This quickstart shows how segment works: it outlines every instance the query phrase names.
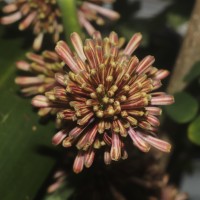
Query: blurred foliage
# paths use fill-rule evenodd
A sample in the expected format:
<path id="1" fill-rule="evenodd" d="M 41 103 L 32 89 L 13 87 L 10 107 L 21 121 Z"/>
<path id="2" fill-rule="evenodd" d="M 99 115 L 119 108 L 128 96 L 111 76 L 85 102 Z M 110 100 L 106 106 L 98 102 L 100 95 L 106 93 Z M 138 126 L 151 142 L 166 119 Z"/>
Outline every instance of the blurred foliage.
<path id="1" fill-rule="evenodd" d="M 187 22 L 190 16 L 195 0 L 187 1 L 189 0 L 173 0 L 169 1 L 164 0 L 160 0 L 160 2 L 165 2 L 170 3 L 163 9 L 161 11 L 150 17 L 143 18 L 139 17 L 136 17 L 138 12 L 142 9 L 142 2 L 146 1 L 117 0 L 113 8 L 121 13 L 121 18 L 114 28 L 118 33 L 124 36 L 127 40 L 131 37 L 133 33 L 137 32 L 141 32 L 143 36 L 142 46 L 143 48 L 136 51 L 140 58 L 148 54 L 154 55 L 157 58 L 155 63 L 156 67 L 166 68 L 171 70 L 174 65 L 181 44 L 182 38 L 177 32 L 177 28 L 182 24 Z M 150 8 L 153 9 L 153 6 Z M 156 4 L 156 2 L 153 3 Z"/>
<path id="2" fill-rule="evenodd" d="M 189 122 L 196 116 L 198 109 L 199 106 L 197 100 L 194 98 L 189 94 L 185 92 L 181 92 L 174 94 L 175 102 L 175 103 L 171 105 L 166 107 L 167 114 L 176 122 L 179 123 L 185 123 Z"/>
<path id="3" fill-rule="evenodd" d="M 180 15 L 176 13 L 169 13 L 167 16 L 167 24 L 170 26 L 174 29 L 175 29 L 179 26 L 185 23 L 186 21 L 187 23 L 187 17 Z"/>
<path id="4" fill-rule="evenodd" d="M 33 110 L 30 104 L 30 99 L 23 99 L 19 93 L 18 94 L 19 88 L 14 84 L 14 79 L 16 75 L 15 61 L 23 58 L 25 53 L 29 48 L 23 46 L 24 42 L 25 34 L 19 34 L 15 29 L 9 28 L 7 29 L 0 27 L 0 89 L 1 93 L 0 98 L 0 161 L 0 175 L 1 179 L 0 190 L 0 199 L 5 200 L 14 200 L 12 199 L 28 200 L 33 199 L 45 181 L 55 162 L 55 159 L 51 157 L 51 137 L 54 130 L 54 123 L 45 124 L 41 124 L 37 115 Z"/>
<path id="5" fill-rule="evenodd" d="M 186 132 L 190 141 L 196 144 L 200 145 L 200 125 L 197 123 L 200 123 L 200 119 L 199 117 L 195 118 L 196 115 L 199 114 L 199 107 L 200 97 L 199 86 L 198 82 L 200 77 L 200 61 L 198 61 L 192 66 L 190 71 L 188 73 L 184 78 L 185 79 L 183 80 L 187 82 L 187 86 L 184 92 L 181 92 L 174 95 L 175 97 L 175 104 L 171 105 L 166 108 L 166 112 L 170 118 L 176 122 L 177 123 L 187 123 L 188 128 L 186 129 L 187 131 Z M 190 121 L 193 120 L 192 122 Z"/>
<path id="6" fill-rule="evenodd" d="M 194 160 L 199 159 L 200 147 L 199 149 L 200 141 L 200 115 L 199 117 L 200 112 L 199 108 L 200 98 L 200 90 L 199 80 L 200 76 L 199 71 L 200 66 L 198 61 L 191 67 L 191 69 L 188 73 L 183 79 L 187 82 L 187 86 L 182 93 L 175 94 L 175 104 L 166 109 L 165 110 L 167 114 L 165 121 L 167 122 L 164 125 L 163 130 L 167 131 L 171 137 L 172 143 L 174 147 L 174 151 L 171 158 L 168 166 L 168 170 L 171 175 L 171 181 L 180 184 L 182 177 L 182 173 L 186 172 L 190 173 L 193 172 L 193 164 L 192 164 Z"/>
<path id="7" fill-rule="evenodd" d="M 199 116 L 189 125 L 188 130 L 188 136 L 190 140 L 196 144 L 200 145 L 200 116 Z"/>

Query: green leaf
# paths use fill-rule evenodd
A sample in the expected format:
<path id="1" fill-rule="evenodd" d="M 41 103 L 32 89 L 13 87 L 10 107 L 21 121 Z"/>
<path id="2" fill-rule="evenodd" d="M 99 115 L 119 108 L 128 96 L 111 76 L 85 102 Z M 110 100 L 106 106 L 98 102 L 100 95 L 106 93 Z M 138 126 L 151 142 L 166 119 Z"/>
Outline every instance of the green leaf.
<path id="1" fill-rule="evenodd" d="M 196 99 L 194 98 L 189 94 L 185 92 L 179 92 L 174 95 L 175 101 L 175 103 L 171 105 L 166 107 L 166 111 L 170 118 L 176 122 L 179 123 L 186 123 L 190 121 L 194 118 L 197 113 L 198 109 L 198 103 Z"/>
<path id="2" fill-rule="evenodd" d="M 184 81 L 188 82 L 188 83 L 193 81 L 200 76 L 200 61 L 199 61 L 195 63 L 192 67 L 189 73 L 185 76 Z"/>
<path id="3" fill-rule="evenodd" d="M 34 112 L 30 104 L 30 99 L 21 98 L 18 93 L 19 89 L 14 82 L 14 77 L 16 76 L 15 61 L 22 58 L 26 50 L 22 50 L 22 45 L 25 40 L 21 37 L 17 36 L 12 32 L 8 35 L 4 35 L 3 31 L 0 28 L 0 92 L 0 160 L 0 175 L 1 179 L 0 190 L 0 198 L 3 200 L 12 200 L 16 199 L 23 200 L 32 200 L 47 177 L 55 162 L 55 160 L 50 156 L 46 155 L 51 145 L 51 137 L 54 130 L 54 124 L 50 123 L 47 125 L 43 125 L 39 124 L 39 118 L 36 112 Z"/>
<path id="4" fill-rule="evenodd" d="M 194 143 L 198 145 L 200 145 L 200 116 L 199 116 L 189 125 L 188 130 L 188 138 Z"/>
<path id="5" fill-rule="evenodd" d="M 187 21 L 187 17 L 184 16 L 177 13 L 169 12 L 166 17 L 167 17 L 167 23 L 170 27 L 175 28 L 176 28 L 181 25 Z"/>

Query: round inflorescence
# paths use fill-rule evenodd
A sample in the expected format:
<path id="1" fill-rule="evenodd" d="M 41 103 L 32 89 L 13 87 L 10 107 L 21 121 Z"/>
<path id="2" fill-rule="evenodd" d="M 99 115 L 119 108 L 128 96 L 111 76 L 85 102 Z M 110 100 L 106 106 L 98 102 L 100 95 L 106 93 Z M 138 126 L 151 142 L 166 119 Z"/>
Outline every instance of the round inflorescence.
<path id="1" fill-rule="evenodd" d="M 54 42 L 57 42 L 60 38 L 63 31 L 63 26 L 61 22 L 62 15 L 59 8 L 57 4 L 57 0 L 15 0 L 3 7 L 2 11 L 7 15 L 1 18 L 0 19 L 0 24 L 8 25 L 18 21 L 20 21 L 19 26 L 19 30 L 23 31 L 31 26 L 33 30 L 34 35 L 36 36 L 34 40 L 33 45 L 34 50 L 38 50 L 41 49 L 42 43 L 45 35 L 48 34 L 52 35 Z M 95 1 L 91 0 L 89 1 L 83 1 L 77 2 L 77 15 L 80 25 L 84 27 L 89 34 L 93 34 L 95 30 L 94 26 L 91 24 L 94 22 L 99 25 L 103 25 L 105 21 L 104 18 L 110 19 L 111 20 L 115 20 L 119 18 L 119 14 L 118 13 L 107 8 L 101 6 L 104 2 L 113 3 L 109 0 L 99 0 Z"/>
<path id="2" fill-rule="evenodd" d="M 90 0 L 88 1 L 82 1 L 78 7 L 77 12 L 79 21 L 81 26 L 83 26 L 89 35 L 91 35 L 96 31 L 94 25 L 93 27 L 93 23 L 94 23 L 100 26 L 105 24 L 105 19 L 108 19 L 113 21 L 119 19 L 120 15 L 116 12 L 112 10 L 102 6 L 103 3 L 113 3 L 113 0 Z"/>
<path id="3" fill-rule="evenodd" d="M 6 16 L 1 18 L 0 21 L 1 24 L 10 24 L 15 22 L 21 20 L 19 24 L 19 30 L 24 30 L 31 26 L 33 27 L 33 32 L 36 36 L 35 41 L 34 39 L 33 48 L 38 51 L 41 47 L 44 35 L 47 33 L 53 35 L 53 39 L 55 43 L 56 42 L 60 39 L 60 35 L 63 31 L 63 27 L 60 21 L 61 14 L 56 4 L 56 0 L 16 0 L 3 7 L 3 12 L 9 15 Z"/>
<path id="4" fill-rule="evenodd" d="M 74 164 L 74 170 L 76 173 L 81 172 L 84 166 L 89 167 L 92 165 L 96 151 L 101 148 L 104 148 L 104 161 L 107 165 L 113 160 L 126 159 L 128 155 L 126 150 L 127 140 L 132 140 L 134 145 L 144 152 L 148 152 L 151 145 L 166 153 L 170 151 L 170 144 L 157 138 L 156 133 L 159 122 L 158 117 L 161 113 L 160 105 L 167 105 L 173 103 L 173 97 L 163 92 L 153 92 L 161 87 L 161 80 L 169 74 L 167 70 L 159 70 L 152 66 L 154 62 L 154 57 L 149 55 L 144 58 L 140 61 L 136 56 L 132 55 L 135 50 L 139 45 L 142 38 L 140 33 L 135 34 L 124 49 L 121 48 L 122 41 L 115 32 L 111 32 L 109 37 L 102 38 L 100 32 L 95 32 L 92 39 L 85 39 L 84 45 L 78 33 L 71 34 L 71 40 L 76 52 L 72 52 L 66 43 L 62 41 L 58 42 L 56 47 L 56 51 L 69 69 L 66 73 L 56 73 L 56 80 L 60 85 L 49 91 L 44 95 L 38 95 L 33 99 L 32 104 L 37 107 L 44 108 L 59 108 L 57 115 L 58 118 L 66 122 L 66 126 L 53 137 L 53 143 L 56 144 L 62 143 L 64 147 L 76 146 L 78 150 L 78 154 L 75 159 Z"/>
<path id="5" fill-rule="evenodd" d="M 59 85 L 56 80 L 55 78 L 55 74 L 59 72 L 63 72 L 63 67 L 64 65 L 59 57 L 55 52 L 49 51 L 45 50 L 47 51 L 43 51 L 41 55 L 33 53 L 28 53 L 26 54 L 27 60 L 21 60 L 16 63 L 17 68 L 22 71 L 23 71 L 23 75 L 17 76 L 15 79 L 15 83 L 19 85 L 20 85 L 22 94 L 25 96 L 34 96 L 38 94 L 43 94 L 48 91 Z M 58 109 L 48 108 L 40 108 L 38 114 L 41 116 L 47 115 L 49 113 L 55 114 L 57 110 Z"/>

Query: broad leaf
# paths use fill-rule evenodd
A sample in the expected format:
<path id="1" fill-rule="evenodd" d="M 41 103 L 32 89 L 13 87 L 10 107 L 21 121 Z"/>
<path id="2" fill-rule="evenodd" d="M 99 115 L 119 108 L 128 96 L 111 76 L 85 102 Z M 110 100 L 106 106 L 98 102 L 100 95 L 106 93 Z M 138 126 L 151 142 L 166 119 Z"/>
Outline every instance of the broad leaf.
<path id="1" fill-rule="evenodd" d="M 26 200 L 33 199 L 44 182 L 51 169 L 55 162 L 51 155 L 47 155 L 51 146 L 51 137 L 54 130 L 54 124 L 49 122 L 46 126 L 39 123 L 39 118 L 36 112 L 34 112 L 30 104 L 30 99 L 21 98 L 18 93 L 19 89 L 14 82 L 14 77 L 16 76 L 15 61 L 22 57 L 26 50 L 22 50 L 22 45 L 25 40 L 18 36 L 13 37 L 12 34 L 16 34 L 12 32 L 8 36 L 4 37 L 3 31 L 0 29 L 0 106 L 0 177 L 1 181 L 0 188 L 0 199 L 5 200 L 15 200 L 13 199 Z"/>
<path id="2" fill-rule="evenodd" d="M 176 122 L 179 123 L 186 123 L 190 121 L 194 118 L 197 113 L 198 109 L 198 103 L 196 99 L 194 98 L 189 94 L 185 92 L 179 92 L 181 93 L 177 93 L 174 95 L 175 101 L 175 103 L 171 105 L 166 107 L 166 111 L 170 118 Z"/>
<path id="3" fill-rule="evenodd" d="M 188 136 L 191 141 L 196 144 L 200 145 L 200 116 L 199 116 L 189 125 L 188 130 Z"/>

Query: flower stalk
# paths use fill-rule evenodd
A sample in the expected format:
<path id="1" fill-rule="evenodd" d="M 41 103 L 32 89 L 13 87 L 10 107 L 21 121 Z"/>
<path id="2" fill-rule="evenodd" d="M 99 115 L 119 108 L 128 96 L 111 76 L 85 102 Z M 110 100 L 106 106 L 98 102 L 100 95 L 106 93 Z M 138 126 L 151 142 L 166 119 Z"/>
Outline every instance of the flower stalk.
<path id="1" fill-rule="evenodd" d="M 78 22 L 77 11 L 76 0 L 57 0 L 57 2 L 61 11 L 62 15 L 62 20 L 64 29 L 65 37 L 65 38 L 69 43 L 70 39 L 70 34 L 75 31 L 76 32 L 80 34 L 82 33 L 81 29 L 79 21 Z"/>

